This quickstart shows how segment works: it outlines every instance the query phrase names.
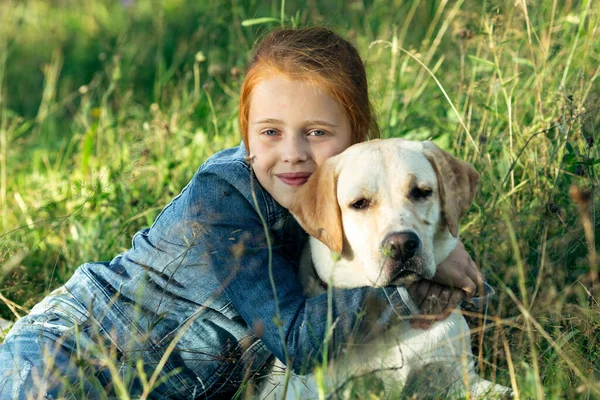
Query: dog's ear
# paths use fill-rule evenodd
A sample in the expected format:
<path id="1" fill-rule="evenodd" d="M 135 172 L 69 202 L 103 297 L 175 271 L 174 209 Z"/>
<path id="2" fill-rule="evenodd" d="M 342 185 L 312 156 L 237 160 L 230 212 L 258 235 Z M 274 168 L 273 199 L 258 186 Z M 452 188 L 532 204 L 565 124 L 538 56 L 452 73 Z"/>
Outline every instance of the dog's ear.
<path id="1" fill-rule="evenodd" d="M 427 141 L 423 142 L 424 153 L 433 167 L 437 176 L 439 189 L 442 212 L 450 232 L 454 237 L 458 237 L 458 230 L 459 222 L 470 206 L 474 198 L 479 180 L 479 174 L 470 164 L 458 159 L 447 152 L 442 150 L 432 142 Z"/>
<path id="2" fill-rule="evenodd" d="M 305 184 L 300 187 L 297 194 L 290 207 L 290 211 L 296 218 L 304 230 L 328 246 L 331 251 L 341 253 L 343 245 L 343 236 L 341 212 L 337 199 L 337 185 L 336 164 L 335 157 L 327 160 L 314 172 Z"/>

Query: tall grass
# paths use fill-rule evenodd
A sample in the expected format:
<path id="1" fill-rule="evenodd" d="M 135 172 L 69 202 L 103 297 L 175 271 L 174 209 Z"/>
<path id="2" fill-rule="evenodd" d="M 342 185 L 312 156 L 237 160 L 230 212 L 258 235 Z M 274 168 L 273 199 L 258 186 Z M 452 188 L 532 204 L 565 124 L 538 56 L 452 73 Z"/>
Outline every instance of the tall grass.
<path id="1" fill-rule="evenodd" d="M 452 1 L 388 0 L 323 2 L 314 0 L 261 1 L 103 0 L 4 0 L 0 6 L 0 316 L 13 321 L 69 276 L 80 263 L 92 260 L 106 260 L 127 249 L 134 232 L 150 224 L 160 210 L 185 185 L 202 161 L 218 150 L 240 142 L 236 119 L 237 93 L 253 42 L 272 25 L 327 25 L 354 41 L 366 60 L 372 94 L 385 137 L 430 139 L 476 166 L 483 178 L 475 204 L 463 225 L 462 238 L 491 283 L 499 289 L 487 329 L 478 331 L 479 365 L 484 376 L 511 386 L 521 398 L 594 398 L 600 396 L 600 322 L 595 241 L 600 225 L 597 215 L 600 48 L 600 8 L 596 1 Z M 264 24 L 241 23 L 259 17 L 271 17 Z"/>

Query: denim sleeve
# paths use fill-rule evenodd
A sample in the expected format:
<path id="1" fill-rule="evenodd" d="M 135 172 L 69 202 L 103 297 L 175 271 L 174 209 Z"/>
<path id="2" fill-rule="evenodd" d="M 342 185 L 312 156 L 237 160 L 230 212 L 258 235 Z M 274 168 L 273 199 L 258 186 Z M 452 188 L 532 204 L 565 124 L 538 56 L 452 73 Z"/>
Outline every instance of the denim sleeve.
<path id="1" fill-rule="evenodd" d="M 324 340 L 328 340 L 328 349 L 338 351 L 342 343 L 368 341 L 376 333 L 401 317 L 412 314 L 405 304 L 408 295 L 404 287 L 341 289 L 331 289 L 330 293 L 308 298 L 304 296 L 290 257 L 282 248 L 269 246 L 263 222 L 252 203 L 238 190 L 227 181 L 211 173 L 200 172 L 186 189 L 172 206 L 180 209 L 176 214 L 184 216 L 178 224 L 179 235 L 166 232 L 158 232 L 155 226 L 153 234 L 166 234 L 172 242 L 176 236 L 189 250 L 185 257 L 191 264 L 200 265 L 207 268 L 206 272 L 216 277 L 221 287 L 246 323 L 275 355 L 297 373 L 303 373 L 307 364 L 321 360 Z M 198 280 L 204 279 L 200 272 Z"/>

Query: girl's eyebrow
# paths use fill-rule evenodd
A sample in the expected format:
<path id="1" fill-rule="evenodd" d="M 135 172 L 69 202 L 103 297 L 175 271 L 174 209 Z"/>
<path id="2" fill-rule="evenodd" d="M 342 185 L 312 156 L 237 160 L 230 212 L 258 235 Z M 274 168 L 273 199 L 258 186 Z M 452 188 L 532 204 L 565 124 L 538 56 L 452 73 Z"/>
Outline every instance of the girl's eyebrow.
<path id="1" fill-rule="evenodd" d="M 281 120 L 273 118 L 263 118 L 252 122 L 253 125 L 264 124 L 281 124 L 282 122 Z"/>
<path id="2" fill-rule="evenodd" d="M 337 125 L 327 121 L 323 120 L 307 120 L 309 121 L 305 121 L 305 125 L 322 125 L 330 127 L 337 127 Z"/>
<path id="3" fill-rule="evenodd" d="M 319 125 L 331 127 L 337 127 L 337 125 L 333 123 L 323 120 L 307 120 L 302 123 L 305 125 Z M 283 121 L 275 118 L 264 118 L 253 122 L 252 124 L 254 125 L 265 124 L 283 124 Z"/>

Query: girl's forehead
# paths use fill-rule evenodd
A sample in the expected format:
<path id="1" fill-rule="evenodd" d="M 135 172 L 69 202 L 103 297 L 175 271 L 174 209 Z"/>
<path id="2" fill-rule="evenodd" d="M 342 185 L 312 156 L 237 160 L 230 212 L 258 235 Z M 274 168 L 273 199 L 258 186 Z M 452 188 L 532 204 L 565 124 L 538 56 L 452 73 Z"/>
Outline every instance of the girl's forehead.
<path id="1" fill-rule="evenodd" d="M 302 70 L 296 70 L 293 66 L 287 69 L 281 66 L 275 65 L 265 65 L 263 70 L 255 76 L 255 81 L 254 88 L 264 82 L 276 78 L 292 82 L 304 84 L 311 87 L 315 90 L 321 91 L 335 98 L 335 92 L 340 91 L 336 88 L 335 77 L 325 76 L 319 73 Z"/>
<path id="2" fill-rule="evenodd" d="M 275 69 L 269 69 L 268 72 L 263 73 L 257 80 L 252 92 L 256 91 L 258 89 L 273 89 L 278 90 L 285 86 L 287 88 L 301 87 L 304 90 L 319 92 L 329 95 L 328 87 L 321 80 L 311 76 L 295 74 L 291 74 Z"/>
<path id="3" fill-rule="evenodd" d="M 290 112 L 301 113 L 310 113 L 314 116 L 333 117 L 341 117 L 346 116 L 346 112 L 340 103 L 326 92 L 308 80 L 293 79 L 283 75 L 277 75 L 258 82 L 254 88 L 250 98 L 250 115 L 252 120 L 256 114 L 261 114 L 265 113 L 274 115 L 285 114 Z"/>

